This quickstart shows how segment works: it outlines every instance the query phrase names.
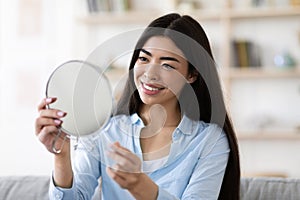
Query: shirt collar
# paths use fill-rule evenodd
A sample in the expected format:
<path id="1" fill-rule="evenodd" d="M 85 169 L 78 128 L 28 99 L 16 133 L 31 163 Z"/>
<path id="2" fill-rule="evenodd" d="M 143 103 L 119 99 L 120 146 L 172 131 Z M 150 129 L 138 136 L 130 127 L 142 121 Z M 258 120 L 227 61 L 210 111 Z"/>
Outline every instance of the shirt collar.
<path id="1" fill-rule="evenodd" d="M 176 129 L 180 130 L 180 132 L 186 135 L 190 135 L 195 131 L 197 130 L 197 126 L 200 124 L 190 119 L 185 115 L 184 114 L 181 121 Z M 130 117 L 132 124 L 139 125 L 144 127 L 144 124 L 140 117 L 139 117 L 137 113 L 135 113 L 130 116 Z"/>
<path id="2" fill-rule="evenodd" d="M 139 117 L 137 113 L 135 113 L 130 116 L 130 117 L 132 124 L 139 125 L 145 126 L 144 125 L 144 124 L 140 117 Z"/>
<path id="3" fill-rule="evenodd" d="M 197 126 L 200 124 L 198 123 L 197 122 L 192 120 L 185 115 L 184 114 L 180 123 L 177 128 L 184 134 L 187 135 L 191 135 L 193 133 L 197 130 Z"/>

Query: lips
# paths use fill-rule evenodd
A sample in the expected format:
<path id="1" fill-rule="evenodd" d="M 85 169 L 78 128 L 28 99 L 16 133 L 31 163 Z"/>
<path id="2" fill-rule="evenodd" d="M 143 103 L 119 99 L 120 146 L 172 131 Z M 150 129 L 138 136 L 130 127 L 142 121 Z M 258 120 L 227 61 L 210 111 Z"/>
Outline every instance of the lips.
<path id="1" fill-rule="evenodd" d="M 158 87 L 148 84 L 143 83 L 143 87 L 148 90 L 153 91 L 161 90 L 165 88 L 161 87 Z"/>
<path id="2" fill-rule="evenodd" d="M 162 90 L 166 88 L 163 87 L 151 84 L 148 84 L 141 82 L 142 88 L 144 93 L 145 93 L 149 95 L 153 95 L 157 94 Z"/>

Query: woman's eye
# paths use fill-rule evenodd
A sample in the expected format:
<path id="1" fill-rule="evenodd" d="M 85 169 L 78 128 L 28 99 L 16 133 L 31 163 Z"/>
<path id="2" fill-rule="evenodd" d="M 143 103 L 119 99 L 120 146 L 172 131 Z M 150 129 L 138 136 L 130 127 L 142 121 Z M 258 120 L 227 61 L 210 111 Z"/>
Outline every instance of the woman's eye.
<path id="1" fill-rule="evenodd" d="M 139 58 L 138 56 L 138 60 L 141 62 L 145 62 L 149 60 L 145 57 L 141 56 Z"/>
<path id="2" fill-rule="evenodd" d="M 166 69 L 169 70 L 176 69 L 174 67 L 168 64 L 164 63 L 162 66 Z"/>

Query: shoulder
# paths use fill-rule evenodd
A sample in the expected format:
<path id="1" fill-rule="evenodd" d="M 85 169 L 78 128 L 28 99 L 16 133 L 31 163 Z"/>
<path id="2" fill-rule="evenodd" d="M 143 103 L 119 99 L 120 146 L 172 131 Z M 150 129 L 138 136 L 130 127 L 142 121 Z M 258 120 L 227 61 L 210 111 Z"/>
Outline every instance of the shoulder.
<path id="1" fill-rule="evenodd" d="M 218 152 L 225 152 L 229 151 L 229 144 L 227 136 L 223 129 L 218 125 L 213 123 L 206 123 L 202 122 L 204 125 L 204 127 L 200 134 L 203 134 L 205 139 L 205 149 L 204 147 L 202 153 L 201 157 L 206 157 L 212 154 L 214 154 Z"/>
<path id="2" fill-rule="evenodd" d="M 207 123 L 203 121 L 196 121 L 191 119 L 186 116 L 183 116 L 182 120 L 178 127 L 184 134 L 189 135 L 197 136 L 202 137 L 208 137 L 212 138 L 213 137 L 217 137 L 223 134 L 225 134 L 222 128 L 216 124 L 214 123 Z"/>
<path id="3" fill-rule="evenodd" d="M 192 131 L 190 136 L 192 141 L 197 143 L 199 148 L 200 149 L 201 149 L 200 157 L 205 157 L 210 154 L 210 153 L 216 149 L 222 149 L 226 151 L 229 149 L 228 140 L 226 134 L 222 128 L 218 125 L 214 123 L 208 123 L 201 121 L 194 121 L 189 119 L 187 119 L 191 121 L 188 123 L 193 125 L 190 127 L 194 127 Z"/>
<path id="4" fill-rule="evenodd" d="M 198 133 L 200 133 L 206 135 L 207 135 L 207 137 L 213 138 L 217 137 L 217 138 L 223 135 L 226 135 L 223 129 L 218 125 L 214 123 L 208 123 L 201 121 L 198 122 L 199 126 Z"/>
<path id="5" fill-rule="evenodd" d="M 116 115 L 111 117 L 103 128 L 103 130 L 107 130 L 115 126 L 128 126 L 132 124 L 132 119 L 131 115 L 128 115 L 123 114 L 119 115 Z"/>

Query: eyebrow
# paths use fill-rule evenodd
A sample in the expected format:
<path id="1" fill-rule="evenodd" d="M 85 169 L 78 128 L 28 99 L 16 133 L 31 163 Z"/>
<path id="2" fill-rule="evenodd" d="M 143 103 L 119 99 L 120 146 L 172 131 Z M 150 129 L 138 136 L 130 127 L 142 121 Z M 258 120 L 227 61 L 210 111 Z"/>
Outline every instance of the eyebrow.
<path id="1" fill-rule="evenodd" d="M 174 61 L 179 63 L 181 62 L 177 59 L 173 57 L 169 57 L 163 56 L 165 57 L 160 57 L 160 60 L 165 60 Z M 152 57 L 152 54 L 148 51 L 144 49 L 141 49 L 141 53 L 142 52 L 146 54 L 151 57 Z"/>

